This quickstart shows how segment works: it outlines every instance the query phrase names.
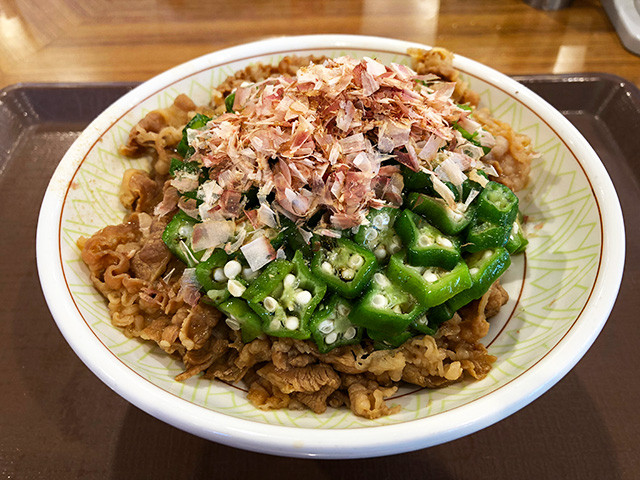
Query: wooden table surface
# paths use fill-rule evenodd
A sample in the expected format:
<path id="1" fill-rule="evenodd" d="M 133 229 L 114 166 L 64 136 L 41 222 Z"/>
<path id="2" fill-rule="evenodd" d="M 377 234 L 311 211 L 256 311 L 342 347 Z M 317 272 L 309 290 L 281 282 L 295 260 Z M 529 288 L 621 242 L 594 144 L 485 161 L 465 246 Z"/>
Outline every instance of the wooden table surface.
<path id="1" fill-rule="evenodd" d="M 449 443 L 403 455 L 350 461 L 320 461 L 280 458 L 238 450 L 204 440 L 160 422 L 127 403 L 93 375 L 72 352 L 56 328 L 40 292 L 35 263 L 35 225 L 41 197 L 58 160 L 82 127 L 97 113 L 86 110 L 113 102 L 113 90 L 123 86 L 83 86 L 85 101 L 65 104 L 46 89 L 36 90 L 38 99 L 53 98 L 45 105 L 63 122 L 24 130 L 39 143 L 20 142 L 21 131 L 10 136 L 0 117 L 0 219 L 0 249 L 5 255 L 0 263 L 0 434 L 0 479 L 186 478 L 335 479 L 347 478 L 388 479 L 394 478 L 589 479 L 640 479 L 639 414 L 631 399 L 640 392 L 640 383 L 632 365 L 640 340 L 636 314 L 640 306 L 637 281 L 640 265 L 631 256 L 616 309 L 591 350 L 557 386 L 518 413 L 477 433 Z M 554 12 L 537 11 L 519 0 L 231 0 L 0 0 L 0 87 L 27 82 L 106 82 L 143 81 L 186 60 L 232 45 L 287 34 L 338 33 L 377 35 L 442 46 L 511 75 L 608 72 L 640 86 L 640 57 L 626 51 L 598 1 L 575 0 L 570 8 Z M 640 224 L 631 213 L 640 201 L 638 170 L 615 168 L 628 156 L 612 149 L 608 166 L 620 191 L 627 222 L 629 252 L 640 247 Z M 594 113 L 587 118 L 593 141 L 607 133 Z M 580 118 L 581 108 L 574 108 L 574 117 Z"/>
<path id="2" fill-rule="evenodd" d="M 50 82 L 143 81 L 164 70 L 200 55 L 226 47 L 263 38 L 288 34 L 341 33 L 385 36 L 441 46 L 489 65 L 506 74 L 601 72 L 615 73 L 640 85 L 640 58 L 623 47 L 600 3 L 594 0 L 575 0 L 570 8 L 553 12 L 538 11 L 519 0 L 344 0 L 307 1 L 303 0 L 202 0 L 190 2 L 181 0 L 0 0 L 0 88 L 17 82 Z"/>

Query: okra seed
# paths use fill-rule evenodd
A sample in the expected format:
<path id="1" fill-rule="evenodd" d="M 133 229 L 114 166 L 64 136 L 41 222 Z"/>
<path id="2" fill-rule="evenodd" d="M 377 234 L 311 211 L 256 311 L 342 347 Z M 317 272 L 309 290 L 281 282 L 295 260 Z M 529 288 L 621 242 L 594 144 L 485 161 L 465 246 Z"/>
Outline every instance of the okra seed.
<path id="1" fill-rule="evenodd" d="M 345 280 L 351 280 L 354 278 L 355 274 L 354 270 L 353 270 L 350 268 L 343 268 L 341 272 L 341 277 Z"/>
<path id="2" fill-rule="evenodd" d="M 318 329 L 321 333 L 325 334 L 329 334 L 330 333 L 334 330 L 335 326 L 333 321 L 329 320 L 325 320 L 318 325 Z"/>
<path id="3" fill-rule="evenodd" d="M 438 280 L 439 277 L 434 272 L 430 270 L 426 270 L 423 275 L 423 277 L 427 282 L 432 283 Z"/>
<path id="4" fill-rule="evenodd" d="M 286 288 L 294 288 L 296 285 L 296 279 L 295 275 L 291 274 L 287 274 L 284 279 L 283 283 Z"/>
<path id="5" fill-rule="evenodd" d="M 483 255 L 483 260 L 485 260 L 492 256 L 493 255 L 493 251 L 491 250 L 487 250 Z"/>
<path id="6" fill-rule="evenodd" d="M 235 331 L 240 330 L 241 327 L 240 326 L 239 322 L 234 319 L 230 318 L 227 318 L 225 321 L 228 327 Z"/>
<path id="7" fill-rule="evenodd" d="M 355 328 L 354 327 L 350 327 L 344 332 L 343 336 L 346 340 L 350 340 L 354 338 L 356 334 L 357 333 Z"/>
<path id="8" fill-rule="evenodd" d="M 329 345 L 334 343 L 337 341 L 338 335 L 334 332 L 332 332 L 325 337 L 325 343 Z"/>
<path id="9" fill-rule="evenodd" d="M 512 232 L 514 235 L 518 234 L 519 230 L 519 226 L 517 222 L 516 221 L 513 225 Z"/>
<path id="10" fill-rule="evenodd" d="M 289 316 L 288 318 L 287 316 L 285 323 L 284 322 L 285 327 L 289 330 L 296 330 L 299 326 L 299 321 L 298 317 L 293 316 Z"/>
<path id="11" fill-rule="evenodd" d="M 238 281 L 234 279 L 230 279 L 227 284 L 227 288 L 232 296 L 236 297 L 240 297 L 245 291 L 246 289 L 247 288 Z"/>
<path id="12" fill-rule="evenodd" d="M 324 272 L 331 274 L 332 274 L 334 273 L 334 269 L 331 263 L 325 261 L 325 262 L 322 263 L 321 268 Z"/>
<path id="13" fill-rule="evenodd" d="M 375 257 L 379 260 L 381 260 L 385 258 L 387 254 L 387 253 L 386 249 L 382 246 L 381 246 L 377 248 L 376 248 L 374 252 Z"/>
<path id="14" fill-rule="evenodd" d="M 417 242 L 419 246 L 424 247 L 431 245 L 433 242 L 433 238 L 427 235 L 422 235 L 418 238 L 418 242 Z"/>
<path id="15" fill-rule="evenodd" d="M 453 247 L 453 243 L 447 238 L 440 236 L 438 238 L 437 236 L 436 243 L 439 245 L 446 248 L 450 248 Z"/>
<path id="16" fill-rule="evenodd" d="M 242 274 L 245 279 L 248 280 L 252 280 L 258 276 L 259 272 L 257 271 L 254 272 L 251 268 L 247 267 L 242 270 Z"/>
<path id="17" fill-rule="evenodd" d="M 235 260 L 231 260 L 225 265 L 223 271 L 227 278 L 233 279 L 240 274 L 242 270 L 242 266 L 239 262 Z"/>
<path id="18" fill-rule="evenodd" d="M 476 275 L 479 271 L 479 269 L 475 267 L 469 270 L 469 273 L 472 275 Z"/>
<path id="19" fill-rule="evenodd" d="M 400 305 L 397 305 L 392 309 L 394 313 L 401 314 L 403 313 L 401 308 Z"/>
<path id="20" fill-rule="evenodd" d="M 394 253 L 402 248 L 402 244 L 398 236 L 394 236 L 391 241 L 391 243 L 389 247 L 392 252 L 393 253 Z"/>
<path id="21" fill-rule="evenodd" d="M 384 295 L 380 294 L 376 294 L 372 299 L 371 301 L 373 306 L 377 308 L 383 308 L 387 306 L 388 304 L 388 300 Z"/>
<path id="22" fill-rule="evenodd" d="M 305 290 L 301 290 L 296 294 L 295 298 L 297 303 L 302 306 L 306 305 L 310 302 L 312 298 L 312 294 L 309 291 Z"/>
<path id="23" fill-rule="evenodd" d="M 377 272 L 374 275 L 374 280 L 380 287 L 385 288 L 389 286 L 390 282 L 387 277 L 384 274 Z"/>
<path id="24" fill-rule="evenodd" d="M 370 242 L 371 242 L 375 241 L 378 236 L 378 231 L 372 228 L 368 228 L 366 231 L 365 236 L 365 241 Z"/>
<path id="25" fill-rule="evenodd" d="M 355 269 L 357 269 L 361 267 L 364 263 L 364 259 L 361 255 L 357 254 L 352 254 L 354 255 L 351 255 L 348 262 L 349 266 Z"/>
<path id="26" fill-rule="evenodd" d="M 272 331 L 276 331 L 280 329 L 281 325 L 280 321 L 276 319 L 275 319 L 270 322 L 269 327 Z"/>
<path id="27" fill-rule="evenodd" d="M 416 322 L 417 324 L 422 325 L 426 325 L 428 324 L 428 320 L 426 315 L 424 315 L 417 319 Z"/>
<path id="28" fill-rule="evenodd" d="M 374 227 L 379 228 L 377 229 L 382 229 L 388 225 L 390 219 L 388 214 L 384 213 L 381 213 L 374 218 L 372 223 Z"/>
<path id="29" fill-rule="evenodd" d="M 448 209 L 448 212 L 450 216 L 453 220 L 457 222 L 461 221 L 464 217 L 464 215 L 463 214 L 450 209 Z"/>
<path id="30" fill-rule="evenodd" d="M 350 310 L 346 305 L 340 304 L 339 306 L 338 304 L 337 310 L 338 314 L 342 316 L 346 316 L 349 315 L 350 311 Z"/>
<path id="31" fill-rule="evenodd" d="M 216 282 L 222 282 L 226 280 L 228 279 L 224 273 L 224 272 L 223 268 L 218 268 L 214 270 L 214 272 L 213 277 Z"/>
<path id="32" fill-rule="evenodd" d="M 268 296 L 263 300 L 263 304 L 265 308 L 268 312 L 274 312 L 277 308 L 279 304 L 273 297 L 269 296 Z"/>

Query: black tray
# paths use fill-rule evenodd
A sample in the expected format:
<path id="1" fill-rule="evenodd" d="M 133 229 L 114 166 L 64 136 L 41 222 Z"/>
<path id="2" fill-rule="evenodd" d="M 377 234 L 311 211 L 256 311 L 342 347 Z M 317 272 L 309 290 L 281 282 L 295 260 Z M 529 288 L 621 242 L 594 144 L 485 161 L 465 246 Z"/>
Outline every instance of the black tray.
<path id="1" fill-rule="evenodd" d="M 90 120 L 136 84 L 24 84 L 0 90 L 0 202 L 2 206 L 0 289 L 3 301 L 0 310 L 0 475 L 4 478 L 187 478 L 206 477 L 246 478 L 259 471 L 261 479 L 290 477 L 319 478 L 595 478 L 637 478 L 640 466 L 637 443 L 640 424 L 636 399 L 640 397 L 640 381 L 634 367 L 640 336 L 636 315 L 640 310 L 640 295 L 636 294 L 640 262 L 634 254 L 640 247 L 638 209 L 640 192 L 636 161 L 640 147 L 640 92 L 629 81 L 610 75 L 529 76 L 516 78 L 543 96 L 575 124 L 598 152 L 617 189 L 626 219 L 628 253 L 625 273 L 619 297 L 609 321 L 590 351 L 563 380 L 535 402 L 508 418 L 477 433 L 452 442 L 416 452 L 382 458 L 348 461 L 316 461 L 286 459 L 242 451 L 207 441 L 178 430 L 143 413 L 112 392 L 80 362 L 59 333 L 41 294 L 35 263 L 35 230 L 39 207 L 48 182 L 62 155 Z"/>

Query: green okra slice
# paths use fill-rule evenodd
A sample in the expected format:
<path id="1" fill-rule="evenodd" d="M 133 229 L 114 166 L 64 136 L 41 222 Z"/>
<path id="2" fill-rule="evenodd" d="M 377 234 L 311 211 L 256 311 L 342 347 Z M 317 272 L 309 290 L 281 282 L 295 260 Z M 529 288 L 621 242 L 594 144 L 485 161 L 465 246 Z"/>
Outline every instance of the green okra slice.
<path id="1" fill-rule="evenodd" d="M 511 226 L 515 220 L 518 213 L 518 207 L 519 201 L 517 196 L 506 186 L 497 182 L 489 181 L 477 198 L 477 207 L 476 211 L 479 219 L 488 221 L 495 224 L 506 226 Z"/>
<path id="2" fill-rule="evenodd" d="M 316 277 L 326 283 L 331 290 L 340 295 L 347 298 L 355 298 L 368 286 L 374 273 L 378 267 L 378 263 L 373 253 L 351 241 L 343 238 L 339 238 L 331 242 L 326 248 L 322 247 L 315 253 L 311 265 L 311 270 Z"/>
<path id="3" fill-rule="evenodd" d="M 313 312 L 324 296 L 326 289 L 326 284 L 312 275 L 303 258 L 302 253 L 298 251 L 291 262 L 284 260 L 277 260 L 268 265 L 264 271 L 247 290 L 251 289 L 255 283 L 259 283 L 257 287 L 244 298 L 249 298 L 249 305 L 262 319 L 264 332 L 271 336 L 288 337 L 299 339 L 306 339 L 310 337 L 309 325 Z M 269 268 L 274 262 L 279 262 L 278 267 Z"/>
<path id="4" fill-rule="evenodd" d="M 439 267 L 447 269 L 453 268 L 461 259 L 460 250 L 457 238 L 445 235 L 418 215 L 408 210 L 403 210 L 396 222 L 396 229 L 406 247 L 407 257 L 410 263 L 415 265 Z"/>
<path id="5" fill-rule="evenodd" d="M 182 131 L 182 138 L 178 145 L 177 144 L 176 150 L 182 157 L 186 159 L 190 157 L 195 151 L 194 147 L 189 146 L 188 139 L 188 133 L 187 133 L 189 129 L 200 129 L 204 128 L 211 119 L 210 117 L 198 113 L 186 124 Z"/>
<path id="6" fill-rule="evenodd" d="M 443 199 L 430 196 L 415 192 L 410 192 L 407 197 L 406 206 L 413 212 L 420 215 L 426 219 L 443 233 L 447 235 L 456 235 L 463 231 L 471 222 L 474 217 L 474 208 L 471 204 L 468 208 L 463 204 L 458 204 L 455 210 L 449 207 Z"/>
<path id="7" fill-rule="evenodd" d="M 377 271 L 370 287 L 363 297 L 354 307 L 349 317 L 354 324 L 393 337 L 405 331 L 413 319 L 425 312 L 427 308 L 420 304 L 415 297 L 400 285 L 393 284 L 387 275 Z"/>
<path id="8" fill-rule="evenodd" d="M 314 314 L 310 323 L 311 334 L 318 348 L 321 353 L 326 353 L 337 347 L 346 345 L 359 344 L 362 337 L 362 328 L 352 323 L 349 318 L 352 308 L 351 302 L 339 296 L 334 294 L 330 301 L 319 307 Z"/>
<path id="9" fill-rule="evenodd" d="M 509 238 L 505 246 L 511 255 L 515 255 L 524 252 L 528 243 L 529 243 L 522 226 L 522 223 L 518 217 L 514 222 L 510 233 Z"/>
<path id="10" fill-rule="evenodd" d="M 238 298 L 231 298 L 215 305 L 227 318 L 226 322 L 229 327 L 234 330 L 241 330 L 242 340 L 244 343 L 248 343 L 262 335 L 261 321 L 254 311 L 250 308 L 245 300 Z"/>
<path id="11" fill-rule="evenodd" d="M 196 267 L 203 255 L 205 251 L 194 252 L 192 245 L 193 230 L 197 220 L 189 216 L 180 209 L 166 226 L 162 236 L 163 241 L 169 250 L 178 258 L 190 268 Z"/>
<path id="12" fill-rule="evenodd" d="M 463 249 L 469 252 L 476 252 L 504 246 L 507 242 L 511 233 L 512 225 L 504 225 L 477 218 L 470 227 L 467 232 L 466 239 Z"/>
<path id="13" fill-rule="evenodd" d="M 510 257 L 508 252 L 505 248 L 501 247 L 500 248 L 492 249 L 474 253 L 465 259 L 468 267 L 472 282 L 471 287 L 459 293 L 448 301 L 448 305 L 451 310 L 455 312 L 472 301 L 481 297 L 488 291 L 491 286 L 507 269 L 511 263 Z"/>
<path id="14" fill-rule="evenodd" d="M 421 267 L 408 264 L 404 252 L 400 252 L 391 257 L 387 273 L 393 283 L 404 286 L 423 306 L 430 308 L 442 304 L 454 296 L 470 287 L 472 282 L 466 262 L 461 261 L 452 269 L 445 269 L 437 267 Z"/>
<path id="15" fill-rule="evenodd" d="M 387 262 L 390 256 L 402 248 L 402 242 L 394 229 L 394 225 L 397 217 L 400 212 L 399 208 L 385 207 L 378 210 L 374 209 L 370 210 L 367 216 L 368 224 L 360 226 L 353 238 L 354 242 L 365 247 L 372 252 L 373 252 L 378 262 L 382 264 Z"/>
<path id="16" fill-rule="evenodd" d="M 223 249 L 216 249 L 207 260 L 200 262 L 196 267 L 196 277 L 202 288 L 206 293 L 210 290 L 218 290 L 226 288 L 226 285 L 223 278 L 218 281 L 214 280 L 214 271 L 225 266 L 228 260 L 228 256 Z"/>

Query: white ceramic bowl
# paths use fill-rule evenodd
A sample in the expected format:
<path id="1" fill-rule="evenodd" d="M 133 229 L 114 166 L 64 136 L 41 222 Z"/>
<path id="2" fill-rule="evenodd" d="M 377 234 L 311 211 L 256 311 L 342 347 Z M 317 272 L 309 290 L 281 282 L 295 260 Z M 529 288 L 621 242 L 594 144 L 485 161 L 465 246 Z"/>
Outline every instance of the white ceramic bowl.
<path id="1" fill-rule="evenodd" d="M 254 61 L 273 62 L 290 53 L 338 55 L 375 56 L 386 62 L 408 62 L 405 49 L 419 45 L 402 41 L 371 37 L 325 35 L 277 38 L 235 47 L 197 58 L 153 78 L 124 96 L 93 121 L 68 151 L 57 168 L 43 200 L 37 231 L 38 268 L 47 303 L 62 333 L 83 362 L 113 390 L 144 411 L 179 428 L 214 441 L 259 452 L 300 457 L 345 458 L 379 456 L 423 448 L 467 435 L 506 417 L 538 397 L 567 373 L 590 347 L 606 321 L 617 294 L 623 270 L 625 245 L 623 221 L 618 199 L 607 172 L 589 144 L 560 113 L 522 85 L 488 67 L 459 56 L 454 63 L 495 116 L 511 123 L 516 130 L 529 135 L 542 156 L 533 163 L 531 185 L 519 194 L 524 213 L 529 216 L 530 243 L 526 255 L 516 257 L 503 282 L 512 298 L 495 319 L 485 343 L 498 359 L 490 375 L 482 381 L 463 383 L 435 391 L 405 388 L 389 403 L 402 405 L 401 413 L 369 422 L 346 411 L 330 409 L 320 416 L 307 411 L 258 411 L 249 404 L 242 389 L 194 378 L 182 384 L 172 380 L 182 366 L 152 345 L 127 338 L 111 325 L 104 301 L 92 287 L 75 243 L 79 235 L 87 236 L 104 226 L 121 222 L 124 212 L 116 197 L 123 171 L 132 165 L 145 168 L 145 161 L 122 159 L 116 152 L 129 130 L 147 111 L 170 104 L 177 93 L 188 93 L 197 104 L 207 102 L 209 89 L 233 72 Z"/>

